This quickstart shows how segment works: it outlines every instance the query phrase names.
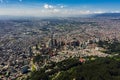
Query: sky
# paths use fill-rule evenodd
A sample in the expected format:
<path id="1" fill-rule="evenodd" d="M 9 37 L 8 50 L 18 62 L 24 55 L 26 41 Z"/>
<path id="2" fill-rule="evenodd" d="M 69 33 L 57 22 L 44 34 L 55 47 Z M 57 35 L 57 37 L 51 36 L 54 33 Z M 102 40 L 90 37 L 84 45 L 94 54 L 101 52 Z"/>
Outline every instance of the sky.
<path id="1" fill-rule="evenodd" d="M 4 15 L 17 16 L 28 16 L 45 17 L 59 17 L 74 16 L 85 15 L 89 14 L 102 13 L 119 13 L 120 11 L 120 0 L 0 0 L 0 15 Z"/>

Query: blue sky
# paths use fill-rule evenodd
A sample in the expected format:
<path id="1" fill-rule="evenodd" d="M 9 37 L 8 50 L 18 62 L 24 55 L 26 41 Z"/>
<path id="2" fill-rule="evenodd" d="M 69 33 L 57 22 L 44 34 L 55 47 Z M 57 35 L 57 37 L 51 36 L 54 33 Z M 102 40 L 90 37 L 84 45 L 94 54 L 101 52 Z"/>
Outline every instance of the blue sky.
<path id="1" fill-rule="evenodd" d="M 43 16 L 41 17 L 46 16 L 72 16 L 79 15 L 90 14 L 99 13 L 114 12 L 118 12 L 116 13 L 120 12 L 120 0 L 0 0 L 0 15 L 7 15 L 24 16 Z"/>

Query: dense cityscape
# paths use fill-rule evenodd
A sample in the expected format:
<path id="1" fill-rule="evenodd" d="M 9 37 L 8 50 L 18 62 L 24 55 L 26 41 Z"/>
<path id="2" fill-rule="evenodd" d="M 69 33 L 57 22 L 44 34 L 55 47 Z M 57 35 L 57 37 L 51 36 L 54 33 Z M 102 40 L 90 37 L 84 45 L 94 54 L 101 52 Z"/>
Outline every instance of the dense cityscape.
<path id="1" fill-rule="evenodd" d="M 0 80 L 120 80 L 120 0 L 0 0 Z"/>
<path id="2" fill-rule="evenodd" d="M 83 18 L 79 17 L 59 18 L 44 19 L 34 18 L 27 18 L 21 19 L 23 18 L 17 19 L 4 19 L 0 20 L 0 80 L 24 80 L 25 78 L 30 76 L 31 72 L 38 71 L 46 67 L 47 66 L 53 65 L 53 63 L 57 63 L 56 64 L 68 59 L 77 59 L 79 62 L 84 64 L 85 62 L 89 61 L 89 56 L 93 60 L 98 59 L 95 57 L 100 57 L 100 58 L 119 56 L 119 51 L 120 49 L 118 47 L 118 52 L 113 54 L 107 53 L 107 49 L 109 48 L 100 44 L 106 42 L 106 44 L 104 45 L 111 44 L 111 45 L 116 42 L 119 43 L 120 41 L 120 30 L 119 26 L 120 24 L 119 20 L 120 21 L 119 17 L 107 17 L 107 18 L 99 16 L 93 16 L 95 17 Z M 52 69 L 46 69 L 46 72 L 49 72 L 51 77 L 51 74 L 56 75 L 54 74 L 58 72 L 53 73 L 50 73 Z M 70 79 L 73 80 L 88 80 L 86 79 Z M 44 79 L 40 78 L 37 80 L 47 80 L 49 79 Z M 120 73 L 118 73 L 119 77 L 115 80 L 117 80 L 120 78 Z M 118 71 L 120 70 L 120 66 L 118 66 Z M 54 80 L 60 80 L 58 79 L 51 79 Z M 116 58 L 119 60 L 120 62 L 120 58 Z M 30 80 L 36 80 L 34 78 Z M 107 80 L 105 79 L 99 79 L 102 80 Z M 59 75 L 59 71 L 57 75 Z M 117 45 L 113 46 L 114 47 Z M 25 79 L 26 80 L 30 79 Z"/>

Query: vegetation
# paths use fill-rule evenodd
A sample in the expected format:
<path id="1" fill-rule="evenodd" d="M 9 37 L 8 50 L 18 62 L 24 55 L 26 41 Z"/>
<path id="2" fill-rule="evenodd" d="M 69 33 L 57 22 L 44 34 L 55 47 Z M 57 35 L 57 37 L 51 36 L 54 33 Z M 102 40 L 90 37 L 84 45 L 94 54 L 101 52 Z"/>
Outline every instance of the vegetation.
<path id="1" fill-rule="evenodd" d="M 119 80 L 120 78 L 120 62 L 110 58 L 99 58 L 93 61 L 89 61 L 84 64 L 73 67 L 65 71 L 61 71 L 61 73 L 53 80 Z"/>
<path id="2" fill-rule="evenodd" d="M 32 74 L 26 79 L 33 80 L 119 80 L 120 78 L 120 56 L 115 56 L 117 57 L 108 58 L 110 57 L 102 58 L 97 57 L 93 58 L 96 60 L 89 60 L 84 63 L 80 63 L 78 59 L 70 59 L 57 63 L 53 63 L 53 65 L 49 66 L 47 66 L 38 71 L 34 71 L 30 73 Z M 45 71 L 48 70 L 50 71 Z"/>
<path id="3" fill-rule="evenodd" d="M 98 45 L 101 47 L 102 47 L 107 50 L 105 52 L 109 54 L 120 54 L 120 42 L 116 40 L 112 42 L 111 43 L 107 41 L 99 41 Z"/>

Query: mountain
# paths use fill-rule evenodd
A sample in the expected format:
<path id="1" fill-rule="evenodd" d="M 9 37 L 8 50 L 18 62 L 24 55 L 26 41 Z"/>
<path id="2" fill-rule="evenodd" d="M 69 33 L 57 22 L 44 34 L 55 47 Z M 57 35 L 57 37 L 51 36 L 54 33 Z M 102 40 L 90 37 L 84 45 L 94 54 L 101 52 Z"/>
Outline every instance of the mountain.
<path id="1" fill-rule="evenodd" d="M 120 13 L 104 13 L 100 14 L 96 14 L 92 17 L 117 17 L 118 18 L 119 17 L 120 19 Z"/>

